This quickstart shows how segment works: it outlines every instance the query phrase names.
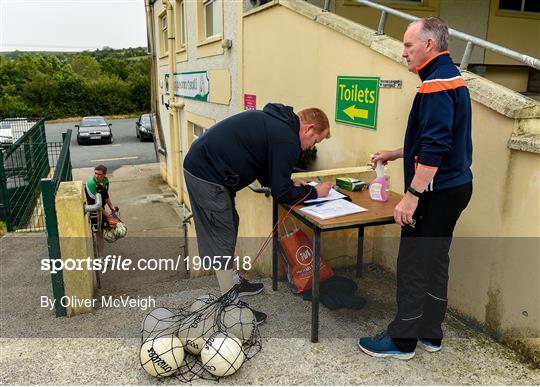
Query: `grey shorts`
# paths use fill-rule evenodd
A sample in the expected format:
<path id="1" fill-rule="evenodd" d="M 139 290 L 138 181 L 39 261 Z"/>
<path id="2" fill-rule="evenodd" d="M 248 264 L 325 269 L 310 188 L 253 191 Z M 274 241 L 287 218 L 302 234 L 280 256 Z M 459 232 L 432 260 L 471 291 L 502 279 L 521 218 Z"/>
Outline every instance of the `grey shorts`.
<path id="1" fill-rule="evenodd" d="M 208 256 L 212 260 L 214 268 L 218 268 L 215 264 L 216 260 L 220 262 L 220 269 L 233 269 L 233 260 L 226 257 L 234 257 L 239 221 L 234 201 L 228 189 L 221 185 L 199 178 L 184 169 L 185 183 L 188 191 L 197 237 L 197 243 L 201 260 Z"/>

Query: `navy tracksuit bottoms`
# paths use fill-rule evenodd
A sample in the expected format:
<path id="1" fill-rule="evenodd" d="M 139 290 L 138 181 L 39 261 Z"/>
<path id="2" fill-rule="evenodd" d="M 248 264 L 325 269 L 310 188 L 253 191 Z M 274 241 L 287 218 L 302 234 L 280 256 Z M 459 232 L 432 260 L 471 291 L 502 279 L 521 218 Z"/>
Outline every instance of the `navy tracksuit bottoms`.
<path id="1" fill-rule="evenodd" d="M 458 187 L 439 191 L 423 193 L 413 217 L 416 222 L 415 227 L 408 226 L 402 227 L 397 264 L 397 314 L 386 331 L 402 351 L 412 351 L 416 346 L 418 337 L 439 344 L 443 337 L 442 324 L 447 310 L 447 294 L 449 259 L 449 252 L 455 225 L 461 213 L 466 207 L 472 195 L 472 182 Z"/>

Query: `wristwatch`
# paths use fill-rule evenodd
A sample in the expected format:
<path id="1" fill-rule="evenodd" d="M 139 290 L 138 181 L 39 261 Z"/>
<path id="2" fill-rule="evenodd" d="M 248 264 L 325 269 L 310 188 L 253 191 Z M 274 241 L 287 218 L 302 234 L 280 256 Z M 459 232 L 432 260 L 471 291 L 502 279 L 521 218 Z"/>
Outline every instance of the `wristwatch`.
<path id="1" fill-rule="evenodd" d="M 407 189 L 407 191 L 411 193 L 413 195 L 419 198 L 423 195 L 421 194 L 423 193 L 419 192 L 413 188 L 411 187 L 413 186 L 409 186 Z"/>

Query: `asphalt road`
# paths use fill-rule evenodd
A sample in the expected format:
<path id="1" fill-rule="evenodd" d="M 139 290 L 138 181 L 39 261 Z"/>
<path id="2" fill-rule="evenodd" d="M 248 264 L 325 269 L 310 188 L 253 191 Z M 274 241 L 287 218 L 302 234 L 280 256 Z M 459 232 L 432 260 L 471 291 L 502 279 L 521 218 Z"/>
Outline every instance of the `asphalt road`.
<path id="1" fill-rule="evenodd" d="M 70 128 L 73 130 L 70 148 L 71 154 L 72 167 L 76 168 L 91 167 L 100 164 L 104 164 L 111 172 L 124 165 L 130 165 L 152 163 L 157 161 L 153 142 L 149 141 L 141 142 L 136 138 L 135 129 L 135 125 L 136 119 L 108 120 L 112 125 L 112 130 L 114 138 L 113 144 L 106 144 L 78 145 L 76 139 L 77 130 L 74 125 L 79 122 L 71 122 L 56 124 L 46 124 L 46 134 L 48 142 L 54 142 L 61 141 L 61 134 Z"/>

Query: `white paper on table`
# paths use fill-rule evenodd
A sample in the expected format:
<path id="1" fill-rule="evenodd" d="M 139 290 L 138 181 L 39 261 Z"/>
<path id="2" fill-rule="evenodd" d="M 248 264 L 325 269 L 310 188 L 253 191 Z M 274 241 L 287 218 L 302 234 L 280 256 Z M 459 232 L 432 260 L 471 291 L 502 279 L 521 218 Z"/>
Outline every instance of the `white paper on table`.
<path id="1" fill-rule="evenodd" d="M 327 202 L 305 207 L 299 209 L 307 214 L 308 214 L 323 220 L 346 215 L 367 211 L 367 209 L 350 202 L 342 199 L 340 199 Z"/>
<path id="2" fill-rule="evenodd" d="M 324 197 L 321 197 L 304 201 L 305 204 L 316 203 L 330 201 L 346 198 L 347 196 L 341 193 L 333 188 L 332 187 L 328 195 Z M 318 184 L 314 182 L 309 182 L 308 184 L 312 186 L 316 186 Z"/>

